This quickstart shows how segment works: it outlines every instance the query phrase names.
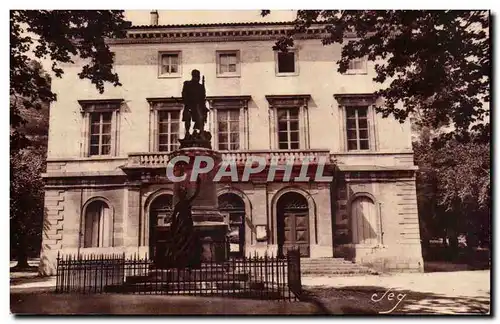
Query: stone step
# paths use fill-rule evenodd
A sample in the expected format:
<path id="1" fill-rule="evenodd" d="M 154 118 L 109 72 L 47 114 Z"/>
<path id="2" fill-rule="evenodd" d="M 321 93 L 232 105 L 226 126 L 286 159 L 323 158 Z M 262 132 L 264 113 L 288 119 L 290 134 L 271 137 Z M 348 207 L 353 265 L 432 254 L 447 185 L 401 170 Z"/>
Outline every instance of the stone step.
<path id="1" fill-rule="evenodd" d="M 334 270 L 343 271 L 355 270 L 360 269 L 364 269 L 359 267 L 353 266 L 325 266 L 323 267 L 301 267 L 301 270 L 302 272 L 307 271 L 326 271 L 326 272 Z"/>
<path id="2" fill-rule="evenodd" d="M 303 276 L 304 275 L 311 274 L 326 274 L 324 275 L 331 274 L 376 274 L 376 272 L 369 269 L 355 268 L 351 268 L 353 269 L 331 269 L 327 270 L 321 269 L 310 269 L 302 271 Z"/>
<path id="3" fill-rule="evenodd" d="M 344 265 L 348 266 L 353 265 L 357 265 L 357 264 L 349 262 L 342 263 L 326 262 L 319 262 L 315 263 L 301 263 L 301 266 L 310 266 L 310 267 L 326 265 L 329 266 L 344 266 Z"/>
<path id="4" fill-rule="evenodd" d="M 351 275 L 379 274 L 377 272 L 369 268 L 345 259 L 341 258 L 301 258 L 301 271 L 304 276 L 311 275 L 339 275 L 337 276 L 346 275 L 348 276 Z"/>
<path id="5" fill-rule="evenodd" d="M 347 268 L 358 267 L 357 265 L 347 264 L 319 264 L 317 265 L 301 265 L 301 269 L 307 269 L 326 268 Z"/>
<path id="6" fill-rule="evenodd" d="M 301 259 L 301 264 L 307 264 L 326 263 L 333 263 L 337 264 L 338 263 L 354 263 L 354 262 L 341 258 L 316 258 L 312 259 L 308 258 L 303 258 L 305 259 Z"/>
<path id="7" fill-rule="evenodd" d="M 349 261 L 344 258 L 334 257 L 317 257 L 313 258 L 301 258 L 301 262 L 304 261 L 311 261 L 320 260 L 337 261 Z"/>

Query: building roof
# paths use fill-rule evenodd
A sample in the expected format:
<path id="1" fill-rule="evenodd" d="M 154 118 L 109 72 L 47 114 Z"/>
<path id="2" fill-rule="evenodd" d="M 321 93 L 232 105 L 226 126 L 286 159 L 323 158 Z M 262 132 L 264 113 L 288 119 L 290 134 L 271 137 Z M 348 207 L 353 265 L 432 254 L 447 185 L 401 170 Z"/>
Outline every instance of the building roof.
<path id="1" fill-rule="evenodd" d="M 183 24 L 159 25 L 138 25 L 129 27 L 126 38 L 119 38 L 109 39 L 109 43 L 114 44 L 147 43 L 179 43 L 202 42 L 220 42 L 262 40 L 270 40 L 275 41 L 281 36 L 285 36 L 289 30 L 293 29 L 294 21 L 282 21 L 280 22 L 245 22 L 223 23 Z M 323 23 L 315 23 L 304 33 L 295 35 L 295 38 L 312 38 L 321 39 L 325 32 Z"/>
<path id="2" fill-rule="evenodd" d="M 286 25 L 291 26 L 295 23 L 292 21 L 283 21 L 281 22 L 243 22 L 221 23 L 213 23 L 191 24 L 179 24 L 157 25 L 135 25 L 128 28 L 131 29 L 162 29 L 167 28 L 165 29 L 172 28 L 195 28 L 218 27 L 232 27 L 255 26 L 273 26 Z"/>

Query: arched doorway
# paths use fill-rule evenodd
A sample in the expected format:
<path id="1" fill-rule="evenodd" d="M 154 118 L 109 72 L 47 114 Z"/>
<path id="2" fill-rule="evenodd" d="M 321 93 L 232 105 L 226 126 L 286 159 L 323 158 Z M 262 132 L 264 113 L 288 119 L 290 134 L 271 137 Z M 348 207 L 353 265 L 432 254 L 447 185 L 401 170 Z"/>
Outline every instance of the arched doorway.
<path id="1" fill-rule="evenodd" d="M 85 209 L 85 221 L 84 244 L 84 248 L 95 247 L 108 247 L 112 246 L 112 217 L 110 209 L 107 203 L 99 199 L 91 202 Z"/>
<path id="2" fill-rule="evenodd" d="M 359 196 L 352 201 L 351 206 L 352 234 L 352 240 L 354 244 L 375 245 L 378 243 L 379 236 L 377 216 L 375 205 L 372 199 L 366 196 Z"/>
<path id="3" fill-rule="evenodd" d="M 240 257 L 244 256 L 245 240 L 245 204 L 241 197 L 233 193 L 224 193 L 218 197 L 219 210 L 222 212 L 227 212 L 229 215 L 230 230 L 229 235 L 230 251 L 230 255 L 234 257 Z"/>
<path id="4" fill-rule="evenodd" d="M 277 229 L 278 253 L 280 256 L 284 256 L 290 248 L 299 248 L 301 256 L 306 257 L 310 256 L 309 218 L 309 212 L 307 199 L 302 194 L 295 192 L 289 192 L 282 195 L 277 202 Z"/>
<path id="5" fill-rule="evenodd" d="M 155 260 L 157 255 L 162 253 L 165 247 L 166 241 L 168 237 L 173 209 L 173 196 L 170 194 L 162 194 L 154 199 L 151 203 L 149 213 L 150 217 L 149 240 L 149 253 L 152 259 Z"/>

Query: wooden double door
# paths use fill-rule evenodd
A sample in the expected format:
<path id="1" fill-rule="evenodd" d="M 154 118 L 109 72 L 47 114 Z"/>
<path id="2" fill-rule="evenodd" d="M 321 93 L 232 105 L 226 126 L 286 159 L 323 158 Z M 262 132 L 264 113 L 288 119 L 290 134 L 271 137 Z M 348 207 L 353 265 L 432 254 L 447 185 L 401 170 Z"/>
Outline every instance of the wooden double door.
<path id="1" fill-rule="evenodd" d="M 310 257 L 310 246 L 309 211 L 307 201 L 301 194 L 293 192 L 284 195 L 279 199 L 278 204 L 277 226 L 278 230 L 278 252 L 280 256 L 285 256 L 288 250 L 298 248 L 302 257 Z"/>
<path id="2" fill-rule="evenodd" d="M 173 195 L 166 194 L 158 197 L 153 201 L 150 207 L 149 242 L 149 255 L 152 260 L 159 261 L 165 254 L 170 235 L 170 227 L 173 208 Z"/>
<path id="3" fill-rule="evenodd" d="M 228 235 L 229 245 L 229 255 L 232 257 L 239 258 L 245 256 L 245 205 L 243 200 L 237 195 L 233 193 L 226 193 L 219 196 L 218 199 L 219 211 L 229 214 L 229 227 L 230 227 Z"/>

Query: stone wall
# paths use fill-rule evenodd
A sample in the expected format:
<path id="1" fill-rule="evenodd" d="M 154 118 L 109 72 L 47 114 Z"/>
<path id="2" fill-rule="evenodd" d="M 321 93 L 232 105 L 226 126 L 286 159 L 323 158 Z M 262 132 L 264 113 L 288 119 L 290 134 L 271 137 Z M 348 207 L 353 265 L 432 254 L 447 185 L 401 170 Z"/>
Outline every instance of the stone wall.
<path id="1" fill-rule="evenodd" d="M 378 85 L 372 81 L 374 74 L 373 66 L 370 62 L 366 74 L 348 75 L 338 73 L 336 62 L 340 56 L 340 45 L 323 46 L 318 39 L 296 40 L 298 64 L 298 75 L 286 77 L 276 75 L 275 54 L 272 50 L 273 41 L 231 41 L 207 43 L 160 44 L 131 44 L 113 45 L 112 49 L 116 56 L 115 69 L 123 86 L 117 87 L 107 85 L 104 95 L 99 94 L 91 83 L 78 77 L 82 62 L 67 66 L 62 79 L 53 79 L 53 90 L 58 96 L 58 101 L 51 104 L 48 158 L 82 158 L 83 149 L 84 119 L 77 100 L 90 99 L 124 99 L 117 121 L 119 137 L 117 157 L 123 157 L 130 152 L 147 152 L 150 148 L 150 108 L 146 98 L 163 97 L 180 97 L 183 81 L 190 79 L 190 71 L 196 67 L 206 77 L 207 96 L 232 96 L 239 95 L 252 96 L 248 105 L 249 149 L 270 149 L 270 132 L 269 105 L 265 95 L 310 94 L 307 117 L 301 122 L 301 128 L 309 128 L 310 148 L 327 148 L 334 152 L 342 152 L 341 134 L 343 119 L 335 94 L 366 94 L 377 90 Z M 395 153 L 411 149 L 409 121 L 402 124 L 392 118 L 384 118 L 377 114 L 374 119 L 374 137 L 377 143 L 377 150 Z M 218 77 L 216 73 L 216 54 L 217 50 L 240 50 L 241 74 L 235 77 Z M 173 78 L 162 78 L 158 76 L 158 60 L 160 51 L 182 51 L 181 76 Z"/>
<path id="2" fill-rule="evenodd" d="M 415 183 L 415 178 L 401 178 L 397 179 L 369 179 L 354 181 L 344 181 L 340 183 L 337 193 L 337 212 L 334 236 L 336 236 L 335 257 L 345 257 L 383 271 L 423 271 L 423 262 L 420 241 L 420 234 L 416 196 Z M 353 197 L 367 196 L 374 202 L 379 223 L 377 230 L 379 237 L 377 243 L 369 245 L 354 244 L 352 233 L 353 222 L 351 211 Z"/>

